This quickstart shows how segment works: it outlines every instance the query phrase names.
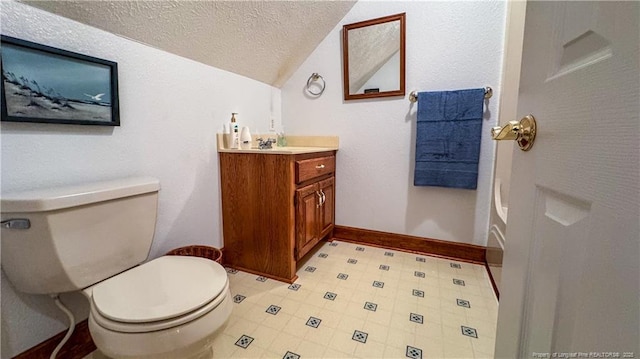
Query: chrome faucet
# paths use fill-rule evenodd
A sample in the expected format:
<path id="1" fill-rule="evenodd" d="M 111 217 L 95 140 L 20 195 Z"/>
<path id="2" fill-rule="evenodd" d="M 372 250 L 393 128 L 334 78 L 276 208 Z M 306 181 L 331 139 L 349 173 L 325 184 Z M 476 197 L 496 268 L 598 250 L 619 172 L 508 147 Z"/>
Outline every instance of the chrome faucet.
<path id="1" fill-rule="evenodd" d="M 262 138 L 259 138 L 257 139 L 258 143 L 258 148 L 261 149 L 272 149 L 272 144 L 276 143 L 276 139 L 272 138 L 268 138 L 266 141 Z"/>

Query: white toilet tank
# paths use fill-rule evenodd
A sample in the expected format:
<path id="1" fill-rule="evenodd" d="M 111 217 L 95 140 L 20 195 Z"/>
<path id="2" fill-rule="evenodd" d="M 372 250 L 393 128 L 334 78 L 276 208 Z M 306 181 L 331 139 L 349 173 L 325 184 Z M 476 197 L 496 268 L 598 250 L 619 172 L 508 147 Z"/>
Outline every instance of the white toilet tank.
<path id="1" fill-rule="evenodd" d="M 8 278 L 19 291 L 38 294 L 58 293 L 79 290 L 126 270 L 142 262 L 147 258 L 152 242 L 156 223 L 159 183 L 155 178 L 143 177 L 123 179 L 63 187 L 2 194 L 0 206 L 2 224 L 1 235 L 1 265 Z M 30 228 L 25 228 L 27 221 Z"/>

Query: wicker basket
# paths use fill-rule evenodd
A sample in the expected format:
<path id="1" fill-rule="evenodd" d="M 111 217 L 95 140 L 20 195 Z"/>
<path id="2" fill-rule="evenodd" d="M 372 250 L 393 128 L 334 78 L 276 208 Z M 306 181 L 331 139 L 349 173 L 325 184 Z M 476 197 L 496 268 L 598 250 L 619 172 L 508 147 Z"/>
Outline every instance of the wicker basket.
<path id="1" fill-rule="evenodd" d="M 192 245 L 174 249 L 168 252 L 166 255 L 170 255 L 193 256 L 200 257 L 209 259 L 214 261 L 222 265 L 222 252 L 218 249 L 213 247 L 198 245 Z"/>

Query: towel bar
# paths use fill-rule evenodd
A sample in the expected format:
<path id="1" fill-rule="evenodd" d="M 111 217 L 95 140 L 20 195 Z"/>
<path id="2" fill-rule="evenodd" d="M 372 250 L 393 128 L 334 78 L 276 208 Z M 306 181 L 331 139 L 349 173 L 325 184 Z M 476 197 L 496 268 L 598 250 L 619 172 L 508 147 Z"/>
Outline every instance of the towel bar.
<path id="1" fill-rule="evenodd" d="M 417 102 L 418 97 L 417 96 L 417 91 L 413 90 L 409 95 L 409 100 L 412 104 L 413 103 Z M 493 93 L 493 91 L 491 87 L 485 87 L 485 91 L 484 98 L 487 99 L 491 98 Z"/>

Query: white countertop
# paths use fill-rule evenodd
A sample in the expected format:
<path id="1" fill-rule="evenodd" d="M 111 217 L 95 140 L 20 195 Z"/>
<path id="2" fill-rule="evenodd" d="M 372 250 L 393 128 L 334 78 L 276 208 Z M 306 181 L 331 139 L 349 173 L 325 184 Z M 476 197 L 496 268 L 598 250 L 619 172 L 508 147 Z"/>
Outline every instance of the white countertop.
<path id="1" fill-rule="evenodd" d="M 218 149 L 218 152 L 229 153 L 245 153 L 278 154 L 297 154 L 312 153 L 330 151 L 334 151 L 338 148 L 320 147 L 278 147 L 274 146 L 273 148 L 269 149 L 260 149 L 256 148 L 248 149 Z"/>
<path id="2" fill-rule="evenodd" d="M 222 134 L 217 134 L 218 148 L 217 147 L 218 152 L 225 153 L 280 154 L 298 154 L 313 153 L 331 151 L 337 151 L 338 147 L 339 141 L 337 136 L 287 136 L 287 141 L 290 146 L 279 147 L 274 144 L 271 149 L 259 149 L 255 140 L 251 149 L 229 149 L 223 147 L 224 140 Z M 256 138 L 261 136 L 251 136 Z"/>

